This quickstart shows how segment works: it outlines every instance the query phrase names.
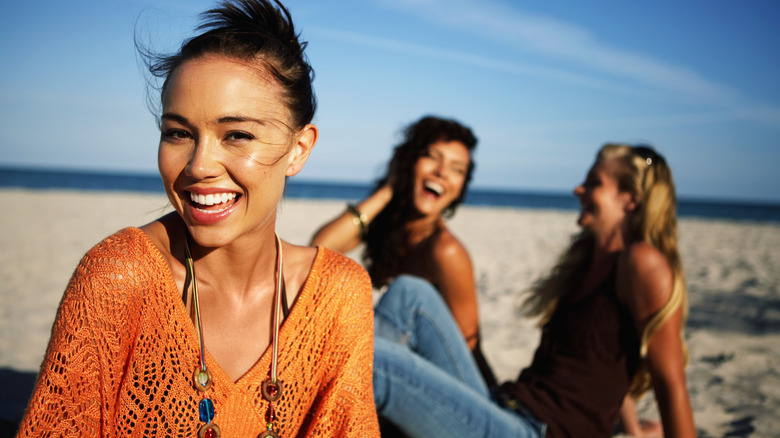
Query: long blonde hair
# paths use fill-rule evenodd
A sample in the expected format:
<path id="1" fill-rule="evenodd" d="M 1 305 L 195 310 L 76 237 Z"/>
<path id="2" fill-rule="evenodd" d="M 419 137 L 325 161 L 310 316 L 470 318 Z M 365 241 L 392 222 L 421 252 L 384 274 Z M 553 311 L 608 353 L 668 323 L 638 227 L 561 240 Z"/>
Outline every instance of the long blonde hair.
<path id="1" fill-rule="evenodd" d="M 636 207 L 628 216 L 628 242 L 647 242 L 660 251 L 673 272 L 673 286 L 671 296 L 665 305 L 655 313 L 643 329 L 640 338 L 640 356 L 642 360 L 629 389 L 629 393 L 637 399 L 651 387 L 650 375 L 644 360 L 650 339 L 675 312 L 680 308 L 682 321 L 680 334 L 685 364 L 688 360 L 688 351 L 684 339 L 684 328 L 687 315 L 687 296 L 684 273 L 677 246 L 676 197 L 672 173 L 663 157 L 648 146 L 634 146 L 614 144 L 605 144 L 595 157 L 597 162 L 609 159 L 619 164 L 615 168 L 614 175 L 620 191 L 628 192 L 633 195 Z M 530 316 L 541 316 L 540 324 L 547 322 L 554 312 L 561 297 L 573 290 L 577 290 L 588 268 L 595 243 L 592 233 L 584 230 L 573 237 L 571 244 L 548 275 L 535 282 L 523 304 L 524 311 Z"/>

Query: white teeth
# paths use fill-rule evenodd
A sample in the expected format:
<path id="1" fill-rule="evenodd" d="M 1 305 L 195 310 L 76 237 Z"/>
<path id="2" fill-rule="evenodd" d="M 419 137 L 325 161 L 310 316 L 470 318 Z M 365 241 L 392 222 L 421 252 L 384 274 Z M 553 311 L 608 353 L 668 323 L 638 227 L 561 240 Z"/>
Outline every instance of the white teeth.
<path id="1" fill-rule="evenodd" d="M 235 198 L 237 193 L 223 193 L 203 195 L 204 194 L 197 194 L 190 192 L 191 201 L 200 205 L 210 206 L 227 202 Z"/>
<path id="2" fill-rule="evenodd" d="M 444 188 L 439 184 L 434 182 L 430 182 L 426 181 L 424 184 L 424 187 L 429 190 L 434 192 L 438 195 L 440 196 L 444 192 Z"/>

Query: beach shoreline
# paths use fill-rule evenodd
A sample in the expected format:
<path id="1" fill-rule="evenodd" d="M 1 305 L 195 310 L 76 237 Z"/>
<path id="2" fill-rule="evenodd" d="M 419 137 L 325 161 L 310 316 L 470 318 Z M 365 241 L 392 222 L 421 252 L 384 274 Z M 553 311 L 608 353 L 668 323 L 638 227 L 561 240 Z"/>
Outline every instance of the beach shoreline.
<path id="1" fill-rule="evenodd" d="M 687 338 L 691 355 L 686 374 L 699 436 L 773 436 L 780 428 L 780 374 L 780 250 L 780 226 L 775 224 L 682 218 L 679 222 L 679 241 L 689 289 L 690 311 Z M 5 229 L 0 238 L 0 295 L 7 304 L 0 309 L 0 371 L 6 376 L 15 371 L 34 375 L 41 362 L 60 297 L 82 254 L 107 236 L 127 226 L 140 226 L 170 211 L 165 194 L 60 190 L 0 189 Z M 577 230 L 574 211 L 462 206 L 448 225 L 471 252 L 478 289 L 484 351 L 500 380 L 515 379 L 521 367 L 528 364 L 539 337 L 535 322 L 519 316 L 517 309 L 524 290 L 549 268 Z M 286 199 L 281 203 L 277 228 L 282 239 L 305 246 L 318 227 L 345 209 L 345 201 L 301 199 Z M 641 416 L 658 418 L 650 396 L 639 402 Z M 15 398 L 15 406 L 5 406 L 7 418 L 18 415 L 19 395 L 5 394 L 1 399 Z M 359 260 L 358 250 L 349 255 Z"/>

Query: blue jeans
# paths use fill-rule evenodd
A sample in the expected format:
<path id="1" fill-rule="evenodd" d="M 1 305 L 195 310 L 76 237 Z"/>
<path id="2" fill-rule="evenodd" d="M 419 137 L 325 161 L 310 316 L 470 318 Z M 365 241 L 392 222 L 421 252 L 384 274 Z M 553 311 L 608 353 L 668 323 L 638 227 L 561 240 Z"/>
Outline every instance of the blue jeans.
<path id="1" fill-rule="evenodd" d="M 427 281 L 407 276 L 400 276 L 392 283 L 375 308 L 374 395 L 378 413 L 391 421 L 409 437 L 457 436 L 462 437 L 544 437 L 546 426 L 530 415 L 520 415 L 513 411 L 501 407 L 491 399 L 474 360 L 450 312 L 436 290 Z"/>

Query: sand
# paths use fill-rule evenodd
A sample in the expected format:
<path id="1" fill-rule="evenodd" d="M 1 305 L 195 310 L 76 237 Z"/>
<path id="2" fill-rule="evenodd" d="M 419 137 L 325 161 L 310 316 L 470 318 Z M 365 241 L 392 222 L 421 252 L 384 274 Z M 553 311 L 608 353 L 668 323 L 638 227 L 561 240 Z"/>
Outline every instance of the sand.
<path id="1" fill-rule="evenodd" d="M 693 219 L 680 219 L 679 241 L 689 287 L 690 313 L 687 335 L 691 358 L 686 374 L 699 436 L 771 437 L 780 435 L 780 321 L 780 225 Z M 164 195 L 112 192 L 41 191 L 0 189 L 3 231 L 0 244 L 0 378 L 13 384 L 0 385 L 0 420 L 18 421 L 45 349 L 57 306 L 67 281 L 82 255 L 101 239 L 123 227 L 143 225 L 170 210 Z M 500 379 L 512 379 L 529 361 L 539 338 L 535 323 L 518 315 L 516 308 L 523 291 L 552 264 L 576 229 L 574 212 L 462 206 L 449 226 L 468 248 L 474 260 L 485 352 Z M 345 202 L 289 199 L 282 202 L 277 228 L 283 239 L 305 245 L 317 227 L 344 209 Z M 640 417 L 658 418 L 651 395 L 639 402 Z"/>

